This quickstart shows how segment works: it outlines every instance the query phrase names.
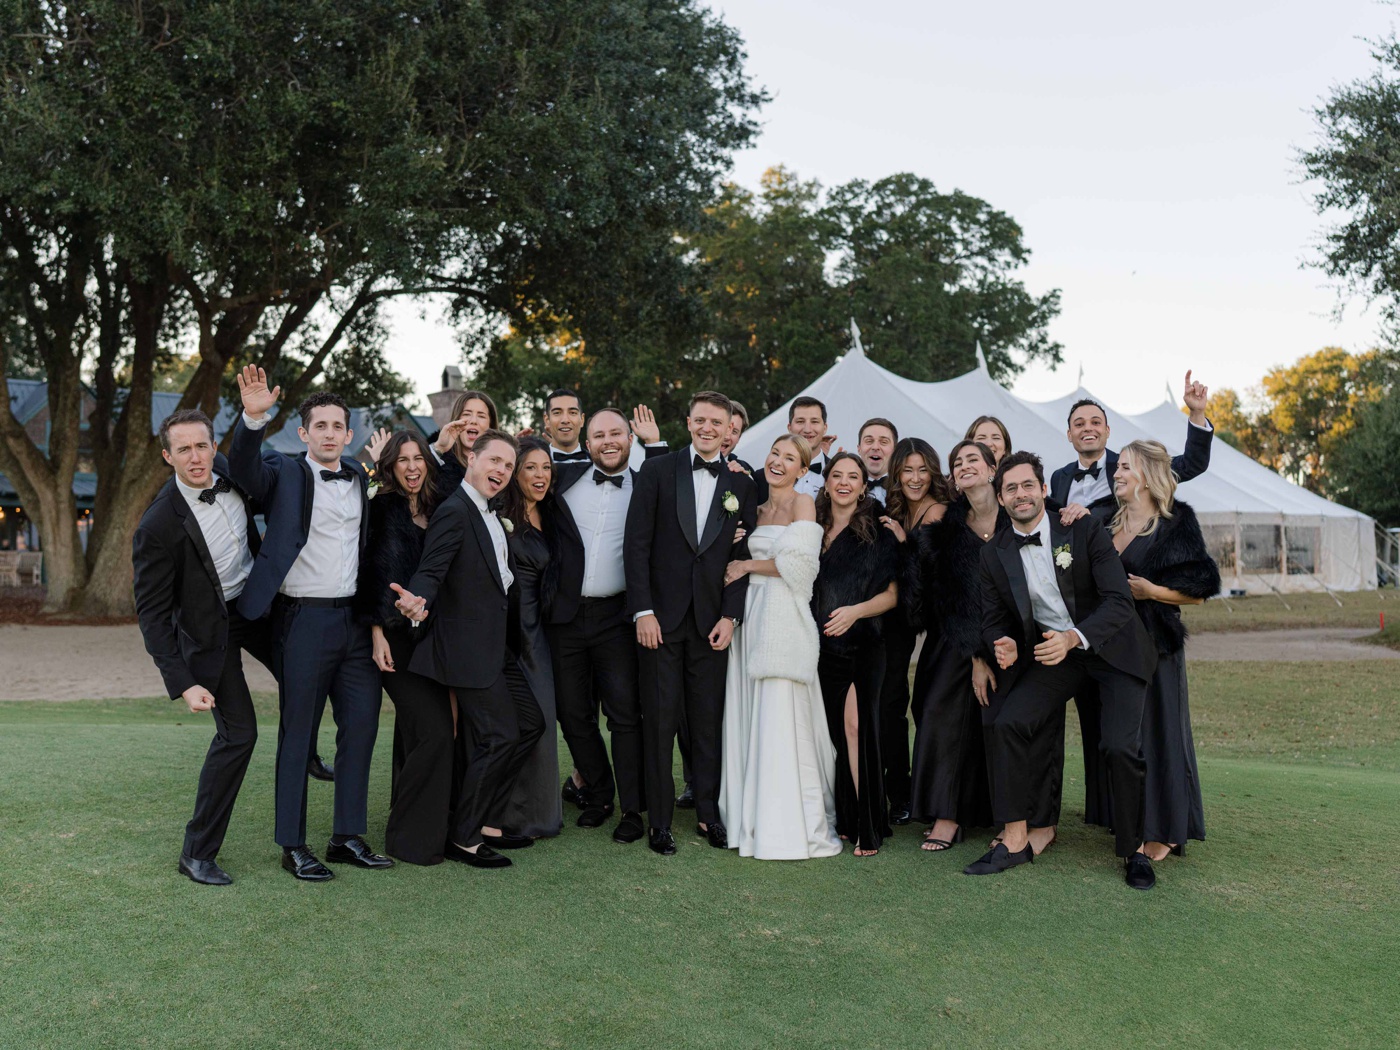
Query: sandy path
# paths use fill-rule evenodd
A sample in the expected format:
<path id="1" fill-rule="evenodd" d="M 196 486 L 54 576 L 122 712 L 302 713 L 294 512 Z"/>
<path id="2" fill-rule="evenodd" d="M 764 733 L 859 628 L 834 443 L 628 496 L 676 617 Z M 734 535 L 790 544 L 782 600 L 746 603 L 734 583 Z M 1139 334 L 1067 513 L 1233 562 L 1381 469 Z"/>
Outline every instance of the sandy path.
<path id="1" fill-rule="evenodd" d="M 1400 660 L 1400 651 L 1358 640 L 1376 632 L 1368 628 L 1317 628 L 1313 629 L 1291 629 L 1245 632 L 1203 632 L 1190 636 L 1187 645 L 1188 660 L 1233 661 L 1244 660 L 1278 662 L 1373 660 Z"/>
<path id="2" fill-rule="evenodd" d="M 43 626 L 0 625 L 0 700 L 63 700 L 161 696 L 164 687 L 134 625 L 114 626 Z M 1400 660 L 1400 652 L 1356 640 L 1372 632 L 1365 629 L 1326 629 L 1199 633 L 1190 639 L 1187 650 L 1189 659 L 1219 661 L 1242 660 L 1289 661 Z M 276 692 L 273 676 L 254 660 L 244 661 L 253 691 Z"/>
<path id="3" fill-rule="evenodd" d="M 164 692 L 163 682 L 144 646 L 137 626 L 42 626 L 0 625 L 0 700 L 63 700 L 161 696 Z M 245 666 L 251 690 L 276 692 L 276 682 L 261 664 L 245 656 Z"/>

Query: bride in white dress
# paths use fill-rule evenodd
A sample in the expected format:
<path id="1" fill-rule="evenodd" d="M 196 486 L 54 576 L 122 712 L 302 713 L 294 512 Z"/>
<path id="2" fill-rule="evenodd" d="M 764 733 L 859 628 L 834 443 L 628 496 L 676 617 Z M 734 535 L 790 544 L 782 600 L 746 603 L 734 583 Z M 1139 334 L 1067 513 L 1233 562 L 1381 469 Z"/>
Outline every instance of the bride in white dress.
<path id="1" fill-rule="evenodd" d="M 835 831 L 834 775 L 835 759 L 817 676 L 820 637 L 809 606 L 819 563 L 822 530 L 815 520 L 815 501 L 792 488 L 810 465 L 811 449 L 800 436 L 782 435 L 775 442 L 764 465 L 770 498 L 759 509 L 757 526 L 748 537 L 750 559 L 731 562 L 725 582 L 749 575 L 744 617 L 735 634 L 728 663 L 723 731 L 722 772 L 719 806 L 730 848 L 759 859 L 805 859 L 840 854 L 843 846 Z"/>

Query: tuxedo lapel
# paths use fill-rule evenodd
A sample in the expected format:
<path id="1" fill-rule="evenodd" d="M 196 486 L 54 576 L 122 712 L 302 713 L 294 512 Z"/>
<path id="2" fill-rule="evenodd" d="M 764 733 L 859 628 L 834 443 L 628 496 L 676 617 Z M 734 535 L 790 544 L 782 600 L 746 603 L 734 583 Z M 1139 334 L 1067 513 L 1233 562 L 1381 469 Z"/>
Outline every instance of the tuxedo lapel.
<path id="1" fill-rule="evenodd" d="M 213 584 L 215 593 L 222 604 L 222 585 L 202 532 L 195 517 L 190 511 L 184 497 L 176 485 L 172 485 L 169 498 L 173 509 L 181 521 L 184 531 L 191 541 L 198 555 L 201 564 Z"/>
<path id="2" fill-rule="evenodd" d="M 699 552 L 700 537 L 696 533 L 696 506 L 691 464 L 688 448 L 678 453 L 675 473 L 676 495 L 675 503 L 681 529 L 692 551 Z"/>
<path id="3" fill-rule="evenodd" d="M 304 455 L 295 457 L 299 463 L 302 471 L 304 480 L 302 498 L 301 535 L 304 539 L 309 536 L 314 504 L 315 478 L 308 458 Z"/>
<path id="4" fill-rule="evenodd" d="M 358 487 L 361 508 L 360 525 L 359 549 L 362 553 L 367 550 L 369 538 L 368 475 L 359 462 L 352 459 L 342 459 L 342 466 L 350 466 L 354 472 Z"/>
<path id="5" fill-rule="evenodd" d="M 1060 525 L 1057 514 L 1051 514 L 1050 521 L 1051 553 L 1056 580 L 1070 619 L 1077 622 L 1078 618 L 1075 597 L 1074 572 L 1075 555 L 1072 531 Z M 1071 556 L 1071 567 L 1062 569 L 1053 552 L 1062 546 L 1068 546 Z"/>
<path id="6" fill-rule="evenodd" d="M 1016 607 L 1026 631 L 1027 641 L 1033 637 L 1033 619 L 1031 602 L 1023 564 L 1020 555 L 1019 548 L 1008 535 L 1001 538 L 997 549 L 998 557 L 1004 569 Z"/>
<path id="7" fill-rule="evenodd" d="M 503 594 L 507 591 L 500 573 L 495 548 L 483 515 L 470 496 L 459 488 L 457 492 L 467 505 L 469 520 L 476 539 L 494 581 Z"/>

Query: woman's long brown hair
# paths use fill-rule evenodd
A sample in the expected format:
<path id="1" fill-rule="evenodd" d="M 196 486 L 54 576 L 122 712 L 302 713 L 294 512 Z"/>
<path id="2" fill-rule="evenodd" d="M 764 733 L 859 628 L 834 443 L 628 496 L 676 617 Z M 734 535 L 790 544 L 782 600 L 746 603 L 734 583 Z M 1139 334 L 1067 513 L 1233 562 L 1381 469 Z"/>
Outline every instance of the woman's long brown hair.
<path id="1" fill-rule="evenodd" d="M 875 505 L 879 502 L 869 496 L 868 489 L 869 476 L 863 461 L 855 452 L 843 451 L 829 459 L 824 469 L 824 477 L 829 477 L 832 467 L 845 460 L 852 461 L 858 466 L 863 484 L 868 488 L 854 509 L 848 527 L 862 543 L 874 543 L 880 527 Z M 830 532 L 834 517 L 831 499 L 824 480 L 823 486 L 816 498 L 816 519 L 825 534 Z"/>

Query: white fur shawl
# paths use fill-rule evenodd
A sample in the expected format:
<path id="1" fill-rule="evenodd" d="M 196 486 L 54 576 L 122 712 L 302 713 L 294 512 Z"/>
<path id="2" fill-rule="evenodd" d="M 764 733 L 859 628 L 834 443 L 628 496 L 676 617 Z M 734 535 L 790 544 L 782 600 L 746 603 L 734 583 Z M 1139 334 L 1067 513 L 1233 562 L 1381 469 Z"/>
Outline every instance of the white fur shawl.
<path id="1" fill-rule="evenodd" d="M 754 632 L 755 642 L 750 648 L 747 674 L 750 679 L 779 678 L 812 684 L 816 682 L 819 653 L 819 635 L 810 607 L 813 588 L 820 566 L 821 528 L 816 522 L 798 521 L 787 526 L 775 541 L 772 556 L 780 576 L 766 578 L 762 606 L 756 622 L 745 622 L 742 629 Z"/>

